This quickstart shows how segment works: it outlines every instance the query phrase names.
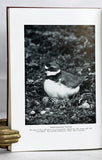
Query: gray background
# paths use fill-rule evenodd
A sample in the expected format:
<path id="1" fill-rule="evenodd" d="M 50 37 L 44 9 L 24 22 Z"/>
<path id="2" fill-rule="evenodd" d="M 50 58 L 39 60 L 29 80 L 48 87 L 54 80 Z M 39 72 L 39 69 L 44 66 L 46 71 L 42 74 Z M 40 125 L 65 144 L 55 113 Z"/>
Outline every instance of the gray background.
<path id="1" fill-rule="evenodd" d="M 7 107 L 7 91 L 6 93 L 7 85 L 7 43 L 6 20 L 6 7 L 9 6 L 17 6 L 37 7 L 84 7 L 93 8 L 91 7 L 98 8 L 102 8 L 102 0 L 0 0 L 0 112 L 5 112 Z"/>

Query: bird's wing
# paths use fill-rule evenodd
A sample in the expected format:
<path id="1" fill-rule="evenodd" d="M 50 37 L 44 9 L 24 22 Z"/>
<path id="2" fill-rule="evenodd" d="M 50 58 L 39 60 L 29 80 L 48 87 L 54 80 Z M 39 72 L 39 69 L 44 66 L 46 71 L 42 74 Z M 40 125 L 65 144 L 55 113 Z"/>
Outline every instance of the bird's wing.
<path id="1" fill-rule="evenodd" d="M 61 78 L 61 83 L 67 86 L 67 87 L 74 88 L 78 86 L 82 83 L 83 79 L 84 78 L 78 75 L 74 75 L 71 73 L 63 72 Z"/>

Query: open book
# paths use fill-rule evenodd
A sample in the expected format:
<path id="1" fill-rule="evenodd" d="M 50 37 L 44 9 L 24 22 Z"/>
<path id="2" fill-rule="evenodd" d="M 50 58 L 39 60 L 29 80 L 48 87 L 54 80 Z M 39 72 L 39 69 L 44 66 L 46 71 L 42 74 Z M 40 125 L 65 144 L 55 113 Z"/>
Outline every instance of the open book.
<path id="1" fill-rule="evenodd" d="M 101 66 L 102 62 L 101 56 L 102 52 L 102 42 L 101 38 L 102 36 L 101 29 L 102 31 L 101 20 L 101 9 L 79 9 L 57 8 L 8 8 L 8 116 L 9 128 L 19 130 L 21 137 L 18 143 L 12 145 L 9 149 L 12 151 L 25 151 L 48 150 L 65 150 L 88 149 L 102 148 L 102 88 L 101 84 L 102 82 L 101 76 L 102 68 Z"/>

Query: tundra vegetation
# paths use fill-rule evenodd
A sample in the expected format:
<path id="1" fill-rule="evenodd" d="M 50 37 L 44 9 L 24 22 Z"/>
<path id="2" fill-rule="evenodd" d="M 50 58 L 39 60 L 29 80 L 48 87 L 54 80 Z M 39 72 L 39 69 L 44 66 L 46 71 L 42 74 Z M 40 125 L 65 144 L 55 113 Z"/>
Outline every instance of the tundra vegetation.
<path id="1" fill-rule="evenodd" d="M 25 25 L 24 32 L 25 30 L 25 105 L 25 124 L 28 125 L 54 124 L 79 124 L 96 123 L 96 106 L 95 101 L 96 103 L 95 88 L 95 26 L 79 25 L 70 26 L 64 25 Z M 79 93 L 66 99 L 54 98 L 48 97 L 44 90 L 43 85 L 45 77 L 45 73 L 44 66 L 47 61 L 53 61 L 59 64 L 61 69 L 68 72 L 82 76 L 88 76 L 87 80 L 82 83 Z"/>

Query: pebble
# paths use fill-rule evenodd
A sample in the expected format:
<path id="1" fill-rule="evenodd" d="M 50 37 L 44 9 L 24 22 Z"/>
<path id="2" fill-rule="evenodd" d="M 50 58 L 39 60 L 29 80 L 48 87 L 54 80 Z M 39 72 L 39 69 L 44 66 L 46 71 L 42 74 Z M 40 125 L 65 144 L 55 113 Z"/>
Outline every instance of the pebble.
<path id="1" fill-rule="evenodd" d="M 34 80 L 30 79 L 28 79 L 27 83 L 30 84 L 34 82 Z"/>
<path id="2" fill-rule="evenodd" d="M 60 106 L 60 109 L 65 109 L 66 107 L 67 106 L 64 105 Z"/>
<path id="3" fill-rule="evenodd" d="M 40 113 L 42 114 L 40 115 L 43 115 L 47 112 L 44 110 L 43 109 Z"/>
<path id="4" fill-rule="evenodd" d="M 30 67 L 38 67 L 38 64 L 33 62 L 32 61 L 31 63 L 27 65 Z"/>
<path id="5" fill-rule="evenodd" d="M 26 120 L 29 121 L 29 119 L 30 118 L 26 117 Z"/>
<path id="6" fill-rule="evenodd" d="M 50 110 L 50 108 L 45 108 L 45 109 L 48 113 Z"/>
<path id="7" fill-rule="evenodd" d="M 80 108 L 86 109 L 90 108 L 90 105 L 86 102 L 85 102 L 81 105 L 77 107 Z"/>
<path id="8" fill-rule="evenodd" d="M 43 101 L 44 104 L 47 104 L 49 100 L 49 97 L 43 97 L 42 101 Z"/>
<path id="9" fill-rule="evenodd" d="M 35 115 L 35 111 L 32 110 L 30 113 L 30 115 Z"/>
<path id="10" fill-rule="evenodd" d="M 40 106 L 40 103 L 36 100 L 34 101 L 37 106 Z"/>
<path id="11" fill-rule="evenodd" d="M 50 112 L 50 115 L 53 115 L 53 112 Z"/>
<path id="12" fill-rule="evenodd" d="M 51 98 L 51 101 L 55 103 L 53 104 L 57 104 L 59 101 L 59 99 L 54 97 L 55 98 Z"/>
<path id="13" fill-rule="evenodd" d="M 91 68 L 88 68 L 88 71 L 91 71 Z"/>

